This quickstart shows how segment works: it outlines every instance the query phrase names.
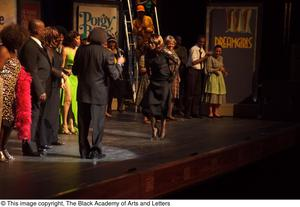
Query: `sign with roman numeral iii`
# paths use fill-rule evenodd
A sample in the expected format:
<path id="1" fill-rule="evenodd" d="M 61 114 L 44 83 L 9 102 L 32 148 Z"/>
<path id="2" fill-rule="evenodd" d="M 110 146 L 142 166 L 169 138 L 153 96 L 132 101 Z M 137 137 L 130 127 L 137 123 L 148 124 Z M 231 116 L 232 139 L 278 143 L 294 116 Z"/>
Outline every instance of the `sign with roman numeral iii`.
<path id="1" fill-rule="evenodd" d="M 213 50 L 214 46 L 221 45 L 223 49 L 224 66 L 229 74 L 225 79 L 227 90 L 227 101 L 231 103 L 240 103 L 248 97 L 253 95 L 253 90 L 256 78 L 259 60 L 260 30 L 259 23 L 261 18 L 259 5 L 223 5 L 217 4 L 219 5 L 212 5 L 207 7 L 207 24 L 206 26 L 207 46 L 209 50 Z"/>

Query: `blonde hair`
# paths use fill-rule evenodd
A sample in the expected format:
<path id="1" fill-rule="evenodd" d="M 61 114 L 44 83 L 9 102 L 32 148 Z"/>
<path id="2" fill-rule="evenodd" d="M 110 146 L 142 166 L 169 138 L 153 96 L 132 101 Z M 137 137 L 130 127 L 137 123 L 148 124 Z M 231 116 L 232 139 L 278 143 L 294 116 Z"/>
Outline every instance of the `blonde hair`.
<path id="1" fill-rule="evenodd" d="M 166 44 L 171 43 L 173 43 L 175 46 L 176 44 L 177 43 L 175 39 L 172 35 L 169 35 L 165 37 L 165 42 Z"/>
<path id="2" fill-rule="evenodd" d="M 164 44 L 163 38 L 159 35 L 157 34 L 152 34 L 149 40 L 149 43 L 155 46 L 154 48 L 162 48 Z"/>

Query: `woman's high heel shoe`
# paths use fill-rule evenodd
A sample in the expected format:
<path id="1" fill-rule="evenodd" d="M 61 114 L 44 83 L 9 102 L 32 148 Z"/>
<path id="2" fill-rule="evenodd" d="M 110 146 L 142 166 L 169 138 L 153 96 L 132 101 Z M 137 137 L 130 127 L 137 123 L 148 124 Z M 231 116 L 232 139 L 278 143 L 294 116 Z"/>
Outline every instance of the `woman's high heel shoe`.
<path id="1" fill-rule="evenodd" d="M 3 152 L 4 151 L 0 151 L 0 162 L 6 162 L 7 160 Z"/>
<path id="2" fill-rule="evenodd" d="M 77 133 L 77 132 L 74 127 L 70 127 L 69 130 L 70 133 L 76 135 Z"/>
<path id="3" fill-rule="evenodd" d="M 67 125 L 63 125 L 62 130 L 62 134 L 71 135 L 72 134 L 69 130 Z"/>
<path id="4" fill-rule="evenodd" d="M 7 160 L 15 160 L 15 158 L 9 153 L 7 149 L 3 150 L 3 153 Z"/>

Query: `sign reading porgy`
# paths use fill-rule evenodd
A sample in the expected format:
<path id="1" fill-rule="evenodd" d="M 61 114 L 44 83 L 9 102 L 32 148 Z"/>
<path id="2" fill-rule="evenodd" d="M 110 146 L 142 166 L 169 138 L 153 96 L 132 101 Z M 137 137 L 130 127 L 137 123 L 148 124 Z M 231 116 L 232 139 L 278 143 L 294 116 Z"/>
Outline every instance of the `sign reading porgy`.
<path id="1" fill-rule="evenodd" d="M 79 5 L 78 8 L 78 23 L 77 27 L 78 31 L 80 34 L 84 34 L 87 36 L 91 30 L 95 27 L 100 27 L 104 29 L 109 33 L 107 34 L 117 37 L 119 32 L 119 28 L 118 27 L 119 23 L 118 10 L 117 6 L 113 5 L 94 5 L 90 4 L 92 5 Z"/>

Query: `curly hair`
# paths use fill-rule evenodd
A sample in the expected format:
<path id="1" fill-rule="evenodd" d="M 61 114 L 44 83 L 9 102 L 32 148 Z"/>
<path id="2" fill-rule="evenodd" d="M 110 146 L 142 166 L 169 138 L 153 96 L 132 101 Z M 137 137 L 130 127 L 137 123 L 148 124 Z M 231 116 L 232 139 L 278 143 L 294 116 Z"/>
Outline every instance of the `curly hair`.
<path id="1" fill-rule="evenodd" d="M 47 27 L 45 28 L 44 39 L 44 45 L 47 47 L 53 47 L 53 45 L 52 45 L 55 40 L 57 40 L 58 36 L 59 38 L 59 33 L 55 27 Z"/>
<path id="2" fill-rule="evenodd" d="M 2 40 L 3 45 L 11 52 L 14 52 L 14 50 L 19 50 L 20 48 L 29 37 L 29 35 L 28 31 L 24 28 L 16 24 L 9 24 L 3 28 L 0 34 L 0 37 Z"/>
<path id="3" fill-rule="evenodd" d="M 152 34 L 149 40 L 149 44 L 152 45 L 153 48 L 152 49 L 162 48 L 164 46 L 164 42 L 163 39 L 160 35 L 156 34 Z"/>

